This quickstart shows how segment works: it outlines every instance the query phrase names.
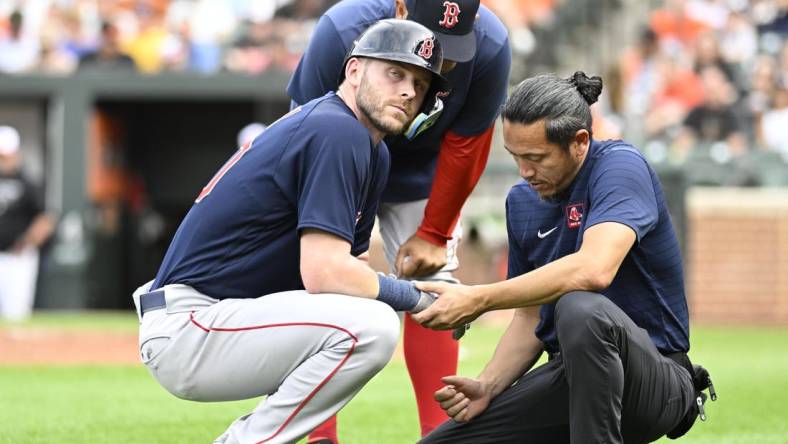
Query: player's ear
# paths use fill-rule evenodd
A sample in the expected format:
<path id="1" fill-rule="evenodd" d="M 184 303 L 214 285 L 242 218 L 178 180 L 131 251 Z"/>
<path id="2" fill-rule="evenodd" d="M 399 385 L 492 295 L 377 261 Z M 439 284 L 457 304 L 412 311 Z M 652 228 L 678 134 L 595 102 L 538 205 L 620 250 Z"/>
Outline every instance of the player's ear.
<path id="1" fill-rule="evenodd" d="M 360 85 L 363 69 L 363 59 L 356 57 L 354 57 L 349 59 L 345 66 L 345 77 L 348 82 L 352 85 L 356 87 Z"/>
<path id="2" fill-rule="evenodd" d="M 395 18 L 400 19 L 407 19 L 408 13 L 407 7 L 405 3 L 405 0 L 395 0 Z"/>

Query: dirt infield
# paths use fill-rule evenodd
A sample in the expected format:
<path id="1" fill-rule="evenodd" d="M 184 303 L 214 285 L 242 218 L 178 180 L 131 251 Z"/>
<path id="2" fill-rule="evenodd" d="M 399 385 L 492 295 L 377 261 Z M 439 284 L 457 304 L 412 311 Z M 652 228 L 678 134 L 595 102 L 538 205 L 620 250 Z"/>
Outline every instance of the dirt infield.
<path id="1" fill-rule="evenodd" d="M 139 363 L 137 347 L 137 335 L 133 333 L 117 333 L 82 331 L 60 331 L 40 329 L 36 330 L 27 328 L 0 330 L 0 366 L 5 365 L 94 365 L 98 364 L 113 365 L 131 365 Z M 405 361 L 402 355 L 402 344 L 397 347 L 393 360 Z"/>
<path id="2" fill-rule="evenodd" d="M 76 331 L 62 331 L 46 329 L 14 328 L 0 329 L 0 365 L 23 365 L 36 364 L 59 365 L 102 364 L 132 364 L 139 363 L 136 333 L 124 332 Z"/>
<path id="3" fill-rule="evenodd" d="M 111 331 L 74 329 L 46 328 L 26 326 L 2 326 L 0 330 L 0 365 L 85 365 L 105 364 L 112 365 L 130 365 L 139 364 L 137 341 L 137 333 L 133 331 Z M 508 310 L 484 314 L 476 323 L 491 325 L 505 325 L 512 316 Z M 401 340 L 393 357 L 394 361 L 404 361 Z"/>

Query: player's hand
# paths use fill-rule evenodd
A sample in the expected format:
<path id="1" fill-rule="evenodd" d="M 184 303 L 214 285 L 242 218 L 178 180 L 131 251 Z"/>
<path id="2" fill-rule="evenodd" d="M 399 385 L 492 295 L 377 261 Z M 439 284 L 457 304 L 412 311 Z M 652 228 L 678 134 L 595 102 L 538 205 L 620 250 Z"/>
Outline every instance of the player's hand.
<path id="1" fill-rule="evenodd" d="M 399 277 L 422 277 L 431 275 L 437 272 L 447 264 L 447 251 L 446 247 L 438 246 L 423 239 L 414 234 L 406 242 L 401 245 L 397 255 L 395 266 Z"/>
<path id="2" fill-rule="evenodd" d="M 419 313 L 412 315 L 412 319 L 424 327 L 439 330 L 452 329 L 468 323 L 477 318 L 483 311 L 483 305 L 474 291 L 475 287 L 436 281 L 427 281 L 423 282 L 416 282 L 416 287 L 420 290 L 436 294 L 439 298 L 431 305 Z"/>
<path id="3" fill-rule="evenodd" d="M 481 381 L 474 379 L 458 376 L 448 376 L 442 378 L 442 382 L 447 385 L 434 393 L 434 399 L 440 403 L 441 407 L 446 413 L 450 417 L 459 423 L 467 422 L 479 415 L 487 408 L 492 398 L 491 393 Z"/>

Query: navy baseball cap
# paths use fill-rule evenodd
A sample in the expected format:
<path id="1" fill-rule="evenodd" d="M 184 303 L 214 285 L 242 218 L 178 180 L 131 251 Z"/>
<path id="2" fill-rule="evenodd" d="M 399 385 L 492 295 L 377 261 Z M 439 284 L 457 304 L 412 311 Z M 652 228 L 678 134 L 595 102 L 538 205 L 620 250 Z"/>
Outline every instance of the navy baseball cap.
<path id="1" fill-rule="evenodd" d="M 480 0 L 416 0 L 411 3 L 413 7 L 409 9 L 408 19 L 418 22 L 433 31 L 440 42 L 443 50 L 444 59 L 459 62 L 465 62 L 470 60 L 474 57 L 476 49 L 476 41 L 473 26 L 480 4 Z"/>

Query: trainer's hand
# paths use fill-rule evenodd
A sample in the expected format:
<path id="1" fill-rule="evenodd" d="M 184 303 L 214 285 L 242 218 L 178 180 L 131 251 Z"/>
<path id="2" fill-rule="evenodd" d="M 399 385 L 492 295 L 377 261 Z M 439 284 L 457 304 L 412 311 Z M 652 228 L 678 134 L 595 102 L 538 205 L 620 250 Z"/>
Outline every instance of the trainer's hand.
<path id="1" fill-rule="evenodd" d="M 406 242 L 401 245 L 397 255 L 395 266 L 398 273 L 399 277 L 421 277 L 428 276 L 437 272 L 447 264 L 447 251 L 446 247 L 437 246 L 413 234 Z"/>
<path id="2" fill-rule="evenodd" d="M 447 385 L 434 393 L 434 399 L 440 403 L 441 407 L 446 413 L 450 417 L 459 423 L 467 422 L 479 415 L 487 408 L 492 398 L 491 394 L 484 384 L 479 380 L 458 376 L 448 376 L 442 378 L 442 382 Z"/>
<path id="3" fill-rule="evenodd" d="M 471 322 L 484 312 L 483 304 L 474 291 L 474 287 L 437 281 L 418 281 L 415 286 L 420 290 L 436 294 L 438 299 L 427 308 L 419 313 L 412 315 L 412 319 L 424 327 L 439 330 L 452 329 Z"/>

